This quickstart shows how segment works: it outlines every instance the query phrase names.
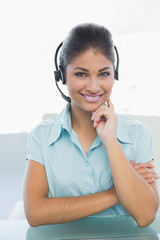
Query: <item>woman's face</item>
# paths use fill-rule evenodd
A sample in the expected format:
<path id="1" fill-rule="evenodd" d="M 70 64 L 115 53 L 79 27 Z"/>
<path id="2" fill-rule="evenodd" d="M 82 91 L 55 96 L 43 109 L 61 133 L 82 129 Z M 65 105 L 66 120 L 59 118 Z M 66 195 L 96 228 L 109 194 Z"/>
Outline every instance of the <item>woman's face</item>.
<path id="1" fill-rule="evenodd" d="M 99 108 L 103 104 L 107 101 L 111 94 L 114 81 L 114 69 L 113 64 L 107 57 L 103 55 L 98 51 L 94 49 L 89 49 L 74 59 L 66 68 L 66 83 L 71 100 L 71 106 L 75 108 L 75 107 L 85 111 L 92 112 Z"/>

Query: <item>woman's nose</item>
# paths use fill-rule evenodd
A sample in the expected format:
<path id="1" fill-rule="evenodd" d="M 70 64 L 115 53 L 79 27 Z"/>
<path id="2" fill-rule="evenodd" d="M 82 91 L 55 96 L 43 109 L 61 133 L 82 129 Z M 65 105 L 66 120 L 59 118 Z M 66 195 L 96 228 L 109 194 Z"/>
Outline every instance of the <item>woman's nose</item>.
<path id="1" fill-rule="evenodd" d="M 99 81 L 98 81 L 96 77 L 90 77 L 87 82 L 87 85 L 86 90 L 89 92 L 93 93 L 97 93 L 100 89 Z"/>

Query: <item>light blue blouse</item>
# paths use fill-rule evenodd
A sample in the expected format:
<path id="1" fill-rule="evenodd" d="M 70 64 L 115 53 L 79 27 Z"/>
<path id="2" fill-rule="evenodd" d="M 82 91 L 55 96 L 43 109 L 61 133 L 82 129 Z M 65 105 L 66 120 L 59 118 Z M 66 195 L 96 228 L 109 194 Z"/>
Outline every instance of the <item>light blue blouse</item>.
<path id="1" fill-rule="evenodd" d="M 108 158 L 106 151 L 99 137 L 97 136 L 92 145 L 86 157 L 76 133 L 71 127 L 70 104 L 67 104 L 65 108 L 61 113 L 54 117 L 41 123 L 31 131 L 28 140 L 27 151 L 27 155 L 26 159 L 30 159 L 40 163 L 45 167 L 49 188 L 49 197 L 65 197 L 86 195 L 103 191 L 110 189 L 113 185 L 112 175 Z M 153 141 L 151 133 L 148 127 L 138 121 L 123 115 L 118 115 L 117 138 L 120 143 L 124 153 L 129 161 L 133 160 L 137 163 L 147 162 L 153 159 Z M 121 214 L 127 214 L 127 213 L 120 203 L 103 211 L 97 214 L 106 214 L 110 215 Z"/>

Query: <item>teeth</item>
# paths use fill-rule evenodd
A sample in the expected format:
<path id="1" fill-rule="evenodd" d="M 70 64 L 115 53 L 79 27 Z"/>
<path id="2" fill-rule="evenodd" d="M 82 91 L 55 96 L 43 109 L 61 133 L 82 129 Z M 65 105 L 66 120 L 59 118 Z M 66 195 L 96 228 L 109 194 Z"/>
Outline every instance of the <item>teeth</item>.
<path id="1" fill-rule="evenodd" d="M 93 99 L 94 100 L 99 98 L 100 96 L 93 97 L 85 95 L 85 97 L 87 97 L 89 99 Z"/>
<path id="2" fill-rule="evenodd" d="M 89 99 L 94 100 L 95 100 L 101 97 L 103 94 L 97 95 L 99 96 L 93 96 L 95 97 L 84 94 L 80 94 L 83 96 Z"/>

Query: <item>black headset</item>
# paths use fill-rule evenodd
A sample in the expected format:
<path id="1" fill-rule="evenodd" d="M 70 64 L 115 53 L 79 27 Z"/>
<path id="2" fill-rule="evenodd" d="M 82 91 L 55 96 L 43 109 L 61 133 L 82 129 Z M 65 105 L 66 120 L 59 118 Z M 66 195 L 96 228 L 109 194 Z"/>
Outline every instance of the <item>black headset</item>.
<path id="1" fill-rule="evenodd" d="M 58 65 L 60 66 L 58 67 L 57 59 L 58 53 L 63 44 L 63 42 L 61 42 L 57 48 L 55 54 L 54 61 L 56 70 L 54 71 L 55 81 L 57 87 L 61 95 L 66 101 L 70 103 L 71 101 L 70 97 L 66 96 L 61 90 L 59 87 L 57 82 L 62 81 L 62 84 L 66 84 L 66 81 L 64 73 L 64 69 L 62 65 Z M 115 79 L 118 80 L 119 78 L 118 74 L 119 64 L 119 56 L 118 51 L 115 45 L 114 48 L 116 55 L 117 62 L 116 63 L 116 67 L 114 73 Z"/>

